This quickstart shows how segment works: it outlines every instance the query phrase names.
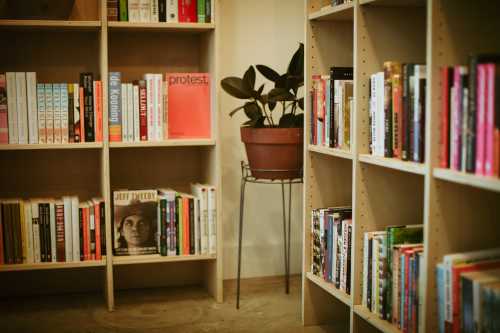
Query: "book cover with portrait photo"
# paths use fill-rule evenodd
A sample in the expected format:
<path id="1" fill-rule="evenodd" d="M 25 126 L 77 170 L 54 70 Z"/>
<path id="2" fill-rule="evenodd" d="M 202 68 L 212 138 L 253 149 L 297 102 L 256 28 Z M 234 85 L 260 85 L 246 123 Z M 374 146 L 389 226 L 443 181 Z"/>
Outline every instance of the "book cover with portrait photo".
<path id="1" fill-rule="evenodd" d="M 113 199 L 114 209 L 114 255 L 134 255 L 153 254 L 158 253 L 157 239 L 156 235 L 157 229 L 157 190 L 139 190 L 135 191 L 115 191 Z"/>

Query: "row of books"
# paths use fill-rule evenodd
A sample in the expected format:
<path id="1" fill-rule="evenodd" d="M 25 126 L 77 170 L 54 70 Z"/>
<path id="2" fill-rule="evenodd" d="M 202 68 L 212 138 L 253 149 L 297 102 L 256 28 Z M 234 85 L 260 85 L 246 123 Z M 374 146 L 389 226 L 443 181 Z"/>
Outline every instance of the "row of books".
<path id="1" fill-rule="evenodd" d="M 444 256 L 442 262 L 437 265 L 436 271 L 438 304 L 439 332 L 467 333 L 471 332 L 498 332 L 500 327 L 499 313 L 500 307 L 500 248 L 450 254 Z"/>
<path id="2" fill-rule="evenodd" d="M 419 284 L 423 280 L 419 277 L 424 266 L 423 261 L 423 225 L 409 225 L 407 226 L 388 226 L 385 231 L 368 232 L 364 233 L 363 257 L 363 274 L 362 305 L 382 319 L 392 323 L 404 332 L 423 332 L 425 328 L 421 320 L 421 305 L 419 300 L 423 299 L 421 295 L 424 291 Z"/>
<path id="3" fill-rule="evenodd" d="M 329 75 L 313 75 L 312 79 L 311 102 L 311 118 L 310 141 L 311 144 L 324 146 L 341 149 L 350 150 L 350 145 L 352 129 L 351 113 L 354 108 L 353 91 L 353 67 L 331 67 Z"/>
<path id="4" fill-rule="evenodd" d="M 479 175 L 500 177 L 500 69 L 500 54 L 483 54 L 470 57 L 468 66 L 442 67 L 441 72 L 442 89 L 441 124 L 441 135 L 440 166 Z"/>
<path id="5" fill-rule="evenodd" d="M 352 2 L 352 0 L 331 0 L 331 5 L 334 6 L 340 5 L 343 4 Z"/>
<path id="6" fill-rule="evenodd" d="M 216 213 L 216 191 L 214 186 L 198 184 L 191 184 L 191 194 L 180 192 L 170 189 L 123 191 L 114 191 L 114 255 L 132 255 L 159 254 L 163 256 L 216 254 Z"/>
<path id="7" fill-rule="evenodd" d="M 212 0 L 107 0 L 107 16 L 109 21 L 142 22 L 190 22 L 207 23 L 211 22 L 212 16 Z"/>
<path id="8" fill-rule="evenodd" d="M 352 236 L 352 207 L 335 207 L 329 208 L 316 209 L 312 211 L 311 238 L 312 236 L 311 267 L 312 273 L 335 285 L 335 287 L 350 295 L 351 275 L 351 258 Z"/>
<path id="9" fill-rule="evenodd" d="M 65 196 L 59 199 L 4 200 L 0 202 L 0 264 L 27 264 L 45 262 L 74 262 L 92 260 L 100 260 L 105 252 L 105 208 L 104 201 L 99 198 L 80 202 L 77 196 Z"/>
<path id="10" fill-rule="evenodd" d="M 211 111 L 210 78 L 209 73 L 166 73 L 165 75 L 153 73 L 144 74 L 143 79 L 128 83 L 122 82 L 122 72 L 109 72 L 109 138 L 111 142 L 119 142 L 160 141 L 168 139 L 211 138 Z"/>
<path id="11" fill-rule="evenodd" d="M 421 163 L 424 161 L 425 135 L 426 66 L 415 64 L 403 64 L 393 61 L 385 61 L 384 66 L 384 71 L 372 74 L 370 78 L 370 96 L 369 107 L 370 129 L 370 153 L 375 156 L 397 158 Z"/>
<path id="12" fill-rule="evenodd" d="M 101 81 L 93 81 L 93 73 L 80 73 L 80 83 L 37 83 L 36 72 L 9 72 L 0 74 L 0 144 L 52 144 L 102 141 L 102 88 Z"/>

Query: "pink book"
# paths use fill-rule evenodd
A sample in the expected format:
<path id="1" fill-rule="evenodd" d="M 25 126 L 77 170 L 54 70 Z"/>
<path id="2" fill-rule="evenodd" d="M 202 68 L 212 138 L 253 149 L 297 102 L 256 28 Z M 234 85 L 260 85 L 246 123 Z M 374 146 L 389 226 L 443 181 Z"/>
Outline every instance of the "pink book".
<path id="1" fill-rule="evenodd" d="M 494 143 L 495 112 L 494 108 L 495 82 L 495 64 L 490 63 L 484 65 L 486 69 L 486 77 L 485 98 L 486 104 L 485 108 L 486 112 L 485 123 L 485 151 L 484 174 L 487 176 L 493 176 Z"/>
<path id="2" fill-rule="evenodd" d="M 0 144 L 8 144 L 8 118 L 7 114 L 8 110 L 7 105 L 7 98 L 6 81 L 6 77 L 3 72 L 0 76 Z"/>
<path id="3" fill-rule="evenodd" d="M 477 64 L 477 111 L 476 118 L 477 116 L 476 125 L 476 152 L 475 173 L 479 175 L 484 175 L 485 147 L 485 126 L 486 104 L 486 92 L 487 88 L 486 75 L 486 69 L 484 64 Z"/>
<path id="4" fill-rule="evenodd" d="M 453 102 L 455 107 L 454 106 L 454 111 L 452 114 L 452 138 L 451 165 L 451 169 L 456 170 L 460 170 L 460 164 L 461 158 L 460 154 L 461 150 L 461 144 L 462 104 L 462 95 L 461 76 L 461 72 L 462 66 L 454 66 L 454 82 L 453 84 L 455 93 Z"/>

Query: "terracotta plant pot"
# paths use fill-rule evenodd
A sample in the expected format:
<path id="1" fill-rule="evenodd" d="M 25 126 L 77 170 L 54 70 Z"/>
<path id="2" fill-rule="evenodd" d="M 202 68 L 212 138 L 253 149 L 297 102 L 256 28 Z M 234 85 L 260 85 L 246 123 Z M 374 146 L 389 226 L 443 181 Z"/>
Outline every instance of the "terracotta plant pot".
<path id="1" fill-rule="evenodd" d="M 255 178 L 276 180 L 297 178 L 301 177 L 303 161 L 303 128 L 255 128 L 241 127 L 241 137 L 242 141 L 245 145 L 249 164 L 252 174 Z"/>

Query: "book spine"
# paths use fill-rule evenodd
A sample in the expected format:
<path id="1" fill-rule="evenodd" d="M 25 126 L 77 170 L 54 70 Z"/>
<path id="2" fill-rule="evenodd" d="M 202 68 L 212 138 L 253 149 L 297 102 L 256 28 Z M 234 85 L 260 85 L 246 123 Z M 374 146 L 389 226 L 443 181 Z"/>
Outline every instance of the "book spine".
<path id="1" fill-rule="evenodd" d="M 190 198 L 188 202 L 189 216 L 189 254 L 194 255 L 195 253 L 195 246 L 196 241 L 195 234 L 195 214 L 194 210 L 195 210 L 194 206 L 195 202 L 193 198 Z"/>
<path id="2" fill-rule="evenodd" d="M 36 72 L 26 72 L 26 80 L 27 102 L 28 124 L 28 141 L 30 144 L 34 144 L 38 143 L 38 130 L 37 107 L 37 93 Z"/>
<path id="3" fill-rule="evenodd" d="M 158 0 L 159 21 L 160 22 L 166 22 L 167 16 L 167 0 Z"/>
<path id="4" fill-rule="evenodd" d="M 121 141 L 123 142 L 127 142 L 128 140 L 128 107 L 127 88 L 127 84 L 122 82 L 121 87 L 121 114 L 122 112 L 121 119 L 121 125 L 122 129 L 121 134 Z"/>
<path id="5" fill-rule="evenodd" d="M 101 229 L 101 217 L 100 215 L 101 211 L 101 207 L 100 205 L 101 201 L 95 201 L 93 202 L 94 206 L 93 205 L 94 213 L 94 218 L 95 240 L 95 260 L 101 260 L 102 258 L 102 248 L 101 243 L 102 245 L 101 239 L 103 235 L 104 230 Z"/>
<path id="6" fill-rule="evenodd" d="M 18 132 L 18 136 L 19 144 L 28 144 L 28 125 L 27 123 L 28 119 L 26 97 L 26 72 L 15 72 L 16 86 L 16 104 L 17 116 Z"/>
<path id="7" fill-rule="evenodd" d="M 151 20 L 151 18 L 150 1 L 153 1 L 151 0 L 139 0 L 139 11 L 140 21 L 143 22 L 150 22 Z"/>
<path id="8" fill-rule="evenodd" d="M 147 95 L 146 80 L 140 80 L 139 83 L 139 135 L 141 141 L 148 141 L 148 131 L 147 102 Z"/>
<path id="9" fill-rule="evenodd" d="M 133 86 L 133 95 L 132 93 L 133 99 L 133 141 L 135 142 L 139 142 L 140 140 L 140 116 L 139 107 L 140 109 L 139 102 L 139 88 L 137 80 Z"/>
<path id="10" fill-rule="evenodd" d="M 71 197 L 71 214 L 72 246 L 72 258 L 74 262 L 80 261 L 80 227 L 79 202 L 78 197 Z"/>
<path id="11" fill-rule="evenodd" d="M 72 222 L 71 220 L 72 216 L 71 197 L 63 197 L 63 207 L 64 229 L 64 237 L 65 241 L 64 245 L 65 249 L 65 261 L 69 262 L 73 261 L 73 257 L 72 230 Z"/>
<path id="12" fill-rule="evenodd" d="M 168 80 L 165 80 L 163 83 L 163 134 L 163 138 L 164 140 L 168 139 Z"/>
<path id="13" fill-rule="evenodd" d="M 483 175 L 485 170 L 484 168 L 485 156 L 485 146 L 486 136 L 485 138 L 486 130 L 485 132 L 486 104 L 487 97 L 486 95 L 487 89 L 486 66 L 480 63 L 477 67 L 477 90 L 476 94 L 477 102 L 476 139 L 475 173 L 479 175 Z"/>
<path id="14" fill-rule="evenodd" d="M 8 114 L 8 107 L 7 90 L 7 86 L 6 77 L 4 73 L 0 73 L 0 144 L 9 144 L 9 135 Z M 2 241 L 0 237 L 0 242 Z"/>
<path id="15" fill-rule="evenodd" d="M 393 117 L 392 102 L 392 90 L 393 62 L 384 62 L 384 91 L 383 89 L 384 96 L 384 105 L 383 109 L 384 115 L 384 157 L 393 157 L 393 126 L 392 121 Z"/>
<path id="16" fill-rule="evenodd" d="M 61 95 L 60 84 L 53 83 L 52 88 L 53 96 L 52 100 L 53 104 L 53 109 L 54 143 L 58 144 L 62 143 L 62 139 L 61 116 Z"/>
<path id="17" fill-rule="evenodd" d="M 450 108 L 450 100 L 449 96 L 450 90 L 450 85 L 449 76 L 450 71 L 449 67 L 442 67 L 441 70 L 441 118 L 440 155 L 440 168 L 449 168 L 449 130 Z"/>
<path id="18" fill-rule="evenodd" d="M 80 116 L 81 111 L 80 102 L 80 91 L 79 86 L 77 83 L 73 83 L 73 121 L 72 126 L 74 133 L 74 143 L 78 143 L 82 141 L 81 131 Z"/>
<path id="19" fill-rule="evenodd" d="M 164 132 L 163 125 L 164 124 L 163 117 L 164 113 L 163 108 L 163 83 L 161 74 L 155 74 L 155 96 L 156 106 L 155 104 L 156 112 L 156 141 L 162 141 Z"/>
<path id="20" fill-rule="evenodd" d="M 4 248 L 6 247 L 6 243 L 4 241 L 4 234 L 5 224 L 4 220 L 5 218 L 3 214 L 3 205 L 0 201 L 0 264 L 4 264 L 6 263 L 5 258 L 5 252 Z"/>
<path id="21" fill-rule="evenodd" d="M 197 0 L 197 22 L 200 23 L 205 23 L 206 15 L 205 9 L 206 11 L 205 1 L 203 0 Z"/>
<path id="22" fill-rule="evenodd" d="M 61 117 L 61 143 L 66 144 L 69 142 L 69 117 L 68 113 L 69 108 L 68 95 L 68 85 L 65 83 L 60 84 L 60 91 L 61 107 L 60 111 Z"/>
<path id="23" fill-rule="evenodd" d="M 119 14 L 118 7 L 118 0 L 107 0 L 107 20 L 110 21 L 118 21 Z"/>
<path id="24" fill-rule="evenodd" d="M 65 242 L 65 236 L 64 213 L 64 205 L 61 203 L 56 203 L 55 206 L 56 240 L 56 254 L 57 262 L 65 262 L 66 260 L 65 253 L 66 255 Z"/>
<path id="25" fill-rule="evenodd" d="M 169 202 L 170 204 L 170 209 L 171 239 L 171 245 L 170 249 L 171 251 L 171 255 L 176 255 L 177 253 L 178 240 L 177 235 L 176 211 L 177 207 L 176 208 L 175 193 L 173 199 Z"/>
<path id="26" fill-rule="evenodd" d="M 378 150 L 377 156 L 384 157 L 385 155 L 386 133 L 386 126 L 385 107 L 384 109 L 385 101 L 385 91 L 384 72 L 379 72 L 376 77 L 377 85 L 377 92 L 376 94 L 377 98 L 375 111 L 376 109 L 377 125 L 377 152 Z"/>
<path id="27" fill-rule="evenodd" d="M 50 144 L 54 143 L 54 115 L 53 92 L 53 84 L 45 84 L 45 111 L 46 127 L 47 143 Z"/>
<path id="28" fill-rule="evenodd" d="M 216 190 L 214 187 L 210 187 L 207 189 L 208 193 L 208 202 L 209 226 L 208 224 L 209 232 L 209 254 L 216 254 L 217 250 L 217 209 L 216 194 Z"/>
<path id="29" fill-rule="evenodd" d="M 31 206 L 32 225 L 33 231 L 33 250 L 34 262 L 36 263 L 40 263 L 41 261 L 41 249 L 40 236 L 41 238 L 40 231 L 40 225 L 39 212 L 38 203 L 32 201 Z"/>
<path id="30" fill-rule="evenodd" d="M 159 15 L 158 0 L 151 0 L 150 3 L 150 18 L 151 22 L 159 22 Z"/>
<path id="31" fill-rule="evenodd" d="M 477 135 L 479 134 L 477 131 L 477 124 L 479 108 L 478 83 L 479 85 L 478 58 L 472 55 L 469 59 L 469 66 L 468 97 L 468 108 L 467 117 L 465 120 L 467 125 L 468 131 L 464 133 L 466 146 L 467 155 L 465 157 L 465 171 L 472 173 L 476 172 L 477 143 Z"/>
<path id="32" fill-rule="evenodd" d="M 469 106 L 468 104 L 469 100 L 468 98 L 469 92 L 468 83 L 469 77 L 467 73 L 461 74 L 461 78 L 462 94 L 461 98 L 462 108 L 461 131 L 461 140 L 460 144 L 461 148 L 460 157 L 460 163 L 461 171 L 466 171 L 466 158 L 468 154 L 467 147 L 467 132 L 469 131 L 467 127 L 468 125 L 467 119 L 468 119 Z"/>
<path id="33" fill-rule="evenodd" d="M 10 144 L 15 144 L 19 143 L 18 131 L 17 116 L 16 78 L 14 72 L 6 72 L 7 101 L 8 127 L 8 135 Z"/>
<path id="34" fill-rule="evenodd" d="M 117 142 L 121 141 L 122 137 L 122 126 L 121 93 L 121 72 L 110 72 L 109 75 L 109 140 L 112 142 Z"/>
<path id="35" fill-rule="evenodd" d="M 128 10 L 128 21 L 131 22 L 140 22 L 140 1 L 142 0 L 128 0 L 127 8 Z"/>
<path id="36" fill-rule="evenodd" d="M 95 106 L 95 138 L 97 142 L 102 142 L 103 140 L 103 119 L 102 96 L 102 82 L 100 81 L 95 81 L 95 102 L 94 100 Z"/>
<path id="37" fill-rule="evenodd" d="M 421 127 L 420 118 L 421 114 L 420 101 L 420 80 L 422 71 L 421 70 L 422 65 L 415 65 L 414 76 L 414 98 L 413 109 L 414 111 L 412 120 L 413 124 L 413 138 L 412 153 L 411 160 L 415 162 L 419 161 L 420 152 L 419 149 L 419 141 L 421 140 L 420 135 L 420 125 Z"/>
<path id="38" fill-rule="evenodd" d="M 80 119 L 79 123 L 80 127 L 80 141 L 83 142 L 87 142 L 86 138 L 85 119 L 84 115 L 85 113 L 85 107 L 84 88 L 81 86 L 79 86 L 79 97 L 80 113 L 79 111 Z"/>
<path id="39" fill-rule="evenodd" d="M 53 262 L 57 262 L 57 252 L 56 231 L 56 217 L 55 204 L 52 200 L 47 206 L 48 206 L 47 210 L 49 225 L 49 246 L 51 257 L 51 261 Z"/>
<path id="40" fill-rule="evenodd" d="M 128 9 L 127 0 L 119 0 L 119 17 L 120 21 L 124 21 L 124 22 L 128 21 Z"/>
<path id="41" fill-rule="evenodd" d="M 27 263 L 28 255 L 28 246 L 27 242 L 28 238 L 27 230 L 25 221 L 25 217 L 26 219 L 24 205 L 23 201 L 21 201 L 15 206 L 17 206 L 17 210 L 19 215 L 19 220 L 18 220 L 20 232 L 20 236 L 19 240 L 21 245 L 21 262 L 23 263 Z"/>
<path id="42" fill-rule="evenodd" d="M 205 22 L 208 23 L 212 22 L 212 16 L 213 18 L 212 9 L 212 0 L 205 0 Z"/>
<path id="43" fill-rule="evenodd" d="M 126 84 L 127 94 L 127 141 L 129 142 L 133 142 L 134 140 L 134 106 L 133 99 L 134 101 L 133 90 L 133 86 L 130 82 Z"/>
<path id="44" fill-rule="evenodd" d="M 200 199 L 195 197 L 194 202 L 194 213 L 195 227 L 194 231 L 195 237 L 195 253 L 196 255 L 200 255 L 201 243 L 201 236 L 200 232 L 201 228 L 201 219 L 200 210 L 201 206 Z"/>
<path id="45" fill-rule="evenodd" d="M 84 90 L 84 126 L 85 142 L 95 142 L 95 125 L 94 120 L 93 97 L 93 77 L 92 73 L 83 73 L 79 75 L 81 81 L 80 83 Z"/>
<path id="46" fill-rule="evenodd" d="M 96 258 L 96 227 L 94 210 L 94 206 L 92 202 L 89 202 L 88 208 L 89 228 L 89 260 L 95 260 Z"/>
<path id="47" fill-rule="evenodd" d="M 183 202 L 182 206 L 183 212 L 182 216 L 183 232 L 183 254 L 185 255 L 189 255 L 190 253 L 190 217 L 189 200 L 186 196 L 182 198 Z"/>
<path id="48" fill-rule="evenodd" d="M 67 86 L 68 94 L 67 92 L 68 98 L 68 105 L 67 109 L 68 119 L 68 142 L 73 143 L 75 142 L 75 129 L 74 125 L 75 121 L 75 111 L 74 113 L 75 105 L 74 106 L 75 101 L 74 84 L 70 83 Z"/>
<path id="49" fill-rule="evenodd" d="M 178 0 L 178 10 L 179 22 L 186 22 L 193 23 L 197 22 L 197 5 L 195 0 Z"/>
<path id="50" fill-rule="evenodd" d="M 39 132 L 38 134 L 39 142 L 37 143 L 43 144 L 47 143 L 46 115 L 46 106 L 45 85 L 40 83 L 37 86 L 37 98 L 38 120 L 38 128 Z"/>
<path id="51" fill-rule="evenodd" d="M 493 166 L 494 162 L 494 144 L 495 110 L 494 100 L 495 88 L 495 64 L 486 64 L 486 105 L 485 138 L 485 158 L 484 169 L 486 176 L 494 176 Z"/>
<path id="52" fill-rule="evenodd" d="M 175 23 L 179 22 L 178 11 L 178 0 L 166 0 L 168 1 L 167 6 L 167 22 L 174 23 Z"/>
<path id="53" fill-rule="evenodd" d="M 148 140 L 153 141 L 155 137 L 155 125 L 154 102 L 155 97 L 154 88 L 154 83 L 153 74 L 146 74 L 145 76 L 147 95 L 146 102 L 147 100 L 147 134 Z"/>
<path id="54" fill-rule="evenodd" d="M 83 249 L 84 259 L 86 261 L 91 259 L 91 239 L 90 228 L 91 228 L 90 224 L 90 220 L 89 209 L 88 204 L 84 204 L 83 213 L 83 239 L 84 245 Z"/>
<path id="55" fill-rule="evenodd" d="M 500 67 L 496 65 L 496 70 L 494 84 L 495 85 L 493 90 L 494 94 L 494 101 L 491 103 L 494 105 L 495 111 L 494 118 L 495 116 L 494 124 L 495 122 L 494 135 L 494 156 L 493 169 L 493 173 L 496 177 L 500 177 Z"/>
<path id="56" fill-rule="evenodd" d="M 160 231 L 160 255 L 163 256 L 167 256 L 168 254 L 167 244 L 168 224 L 167 219 L 169 220 L 167 216 L 167 199 L 163 198 L 159 200 L 159 205 L 158 210 L 159 208 L 160 226 L 161 226 Z"/>
<path id="57" fill-rule="evenodd" d="M 393 128 L 393 151 L 394 157 L 401 159 L 402 144 L 401 146 L 403 132 L 402 125 L 402 117 L 403 113 L 402 106 L 402 80 L 400 74 L 395 74 L 392 81 L 392 100 L 393 122 L 392 120 Z"/>
<path id="58" fill-rule="evenodd" d="M 79 210 L 78 227 L 79 231 L 78 236 L 79 234 L 79 240 L 77 244 L 79 244 L 80 261 L 84 261 L 85 259 L 85 251 L 84 224 L 84 209 L 83 204 L 79 204 Z"/>

